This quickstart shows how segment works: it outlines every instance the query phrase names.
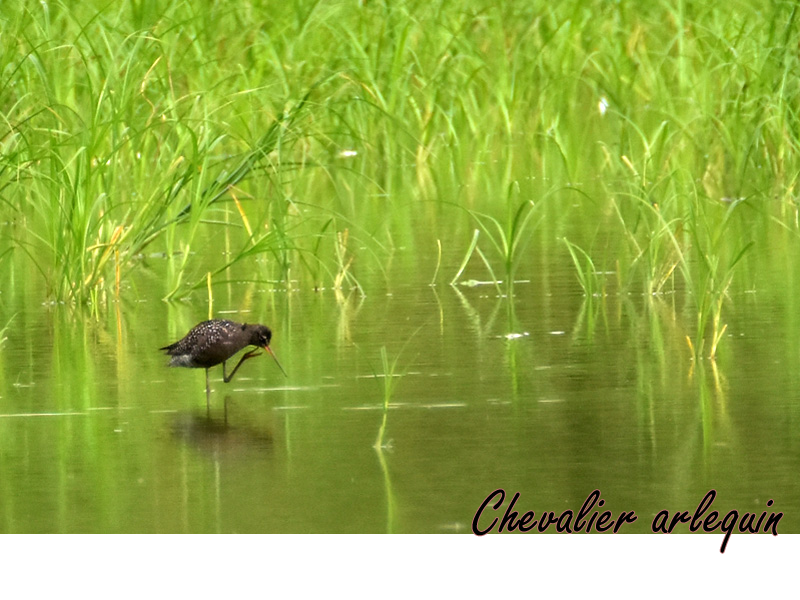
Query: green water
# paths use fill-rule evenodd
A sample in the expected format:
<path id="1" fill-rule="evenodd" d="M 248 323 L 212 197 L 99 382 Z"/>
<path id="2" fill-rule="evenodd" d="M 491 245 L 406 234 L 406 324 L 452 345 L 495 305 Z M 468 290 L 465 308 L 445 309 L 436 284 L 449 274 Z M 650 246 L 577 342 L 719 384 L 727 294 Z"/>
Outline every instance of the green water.
<path id="1" fill-rule="evenodd" d="M 268 324 L 274 329 L 273 347 L 290 376 L 285 379 L 269 357 L 248 361 L 229 385 L 222 382 L 220 368 L 213 369 L 211 403 L 207 411 L 203 370 L 169 369 L 158 347 L 174 340 L 207 315 L 202 293 L 195 303 L 165 303 L 156 299 L 115 303 L 99 318 L 77 308 L 20 300 L 0 352 L 0 530 L 4 532 L 468 532 L 480 503 L 497 488 L 520 493 L 517 510 L 577 511 L 589 492 L 598 488 L 612 513 L 634 509 L 640 519 L 625 531 L 647 531 L 658 510 L 693 510 L 710 488 L 719 492 L 713 509 L 761 512 L 770 497 L 784 514 L 778 532 L 797 531 L 800 505 L 797 474 L 800 465 L 795 335 L 785 327 L 786 313 L 779 301 L 748 293 L 736 298 L 719 360 L 695 363 L 679 332 L 686 325 L 674 295 L 583 298 L 568 257 L 552 263 L 545 279 L 535 260 L 527 261 L 512 303 L 492 286 L 429 286 L 436 256 L 420 254 L 417 260 L 397 260 L 389 278 L 398 284 L 363 297 L 355 292 L 339 296 L 330 290 L 275 291 L 259 284 L 220 286 L 215 293 L 215 316 Z M 393 376 L 381 449 L 374 448 L 384 419 L 385 375 Z M 164 258 L 140 280 L 157 281 Z M 139 283 L 140 296 L 159 296 L 157 282 L 151 291 Z M 452 273 L 460 261 L 445 257 L 445 271 Z M 386 374 L 380 353 L 383 347 L 391 370 Z"/>

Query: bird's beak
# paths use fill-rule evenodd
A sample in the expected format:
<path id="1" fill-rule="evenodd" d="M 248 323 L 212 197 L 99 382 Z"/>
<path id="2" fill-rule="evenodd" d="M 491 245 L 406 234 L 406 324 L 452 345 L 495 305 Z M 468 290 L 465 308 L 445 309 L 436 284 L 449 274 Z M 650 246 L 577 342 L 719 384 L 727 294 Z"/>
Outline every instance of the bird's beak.
<path id="1" fill-rule="evenodd" d="M 284 375 L 284 376 L 288 378 L 288 375 L 281 365 L 276 356 L 272 350 L 269 346 L 265 346 L 265 348 L 275 361 L 277 365 Z"/>

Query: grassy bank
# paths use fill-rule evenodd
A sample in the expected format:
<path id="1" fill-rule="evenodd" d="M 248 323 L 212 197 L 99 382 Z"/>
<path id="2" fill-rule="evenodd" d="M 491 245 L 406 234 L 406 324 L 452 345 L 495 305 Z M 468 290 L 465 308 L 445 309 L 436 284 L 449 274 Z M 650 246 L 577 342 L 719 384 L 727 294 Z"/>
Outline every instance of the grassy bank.
<path id="1" fill-rule="evenodd" d="M 573 259 L 586 294 L 680 292 L 697 316 L 697 331 L 690 336 L 699 354 L 713 353 L 725 324 L 721 316 L 727 292 L 772 284 L 758 279 L 759 266 L 776 252 L 797 255 L 797 151 L 800 134 L 797 6 L 793 3 L 736 2 L 715 8 L 701 3 L 543 2 L 496 4 L 476 0 L 469 2 L 224 3 L 201 7 L 182 2 L 84 3 L 77 7 L 56 3 L 23 2 L 4 10 L 0 134 L 0 265 L 15 279 L 35 278 L 40 299 L 101 305 L 106 298 L 136 295 L 136 281 L 150 259 L 170 261 L 162 296 L 174 300 L 212 283 L 246 278 L 309 289 L 328 287 L 360 288 L 359 274 L 380 272 L 391 286 L 388 264 L 395 251 L 432 252 L 439 244 L 463 257 L 479 229 L 476 248 L 494 278 L 506 280 L 546 259 Z M 448 282 L 458 264 L 437 278 Z"/>

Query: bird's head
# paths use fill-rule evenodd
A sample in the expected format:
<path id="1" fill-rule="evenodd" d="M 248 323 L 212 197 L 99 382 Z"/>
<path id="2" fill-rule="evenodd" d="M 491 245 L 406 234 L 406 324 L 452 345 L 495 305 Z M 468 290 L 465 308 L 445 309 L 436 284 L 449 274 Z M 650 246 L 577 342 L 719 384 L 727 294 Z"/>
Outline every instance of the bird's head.
<path id="1" fill-rule="evenodd" d="M 244 326 L 251 328 L 251 344 L 258 347 L 263 348 L 270 354 L 283 374 L 288 378 L 288 375 L 281 365 L 273 351 L 269 346 L 271 340 L 272 334 L 271 330 L 267 327 L 263 325 L 255 325 L 251 326 Z"/>
<path id="2" fill-rule="evenodd" d="M 263 348 L 268 349 L 271 340 L 272 334 L 271 330 L 267 327 L 262 325 L 253 326 L 253 330 L 251 334 L 251 341 L 252 345 Z"/>

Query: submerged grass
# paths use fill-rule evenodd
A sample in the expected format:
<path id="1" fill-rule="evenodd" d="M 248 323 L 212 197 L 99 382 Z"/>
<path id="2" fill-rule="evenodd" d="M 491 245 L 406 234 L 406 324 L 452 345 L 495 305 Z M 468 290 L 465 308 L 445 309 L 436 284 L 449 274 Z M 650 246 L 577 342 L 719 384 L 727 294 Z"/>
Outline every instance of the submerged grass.
<path id="1" fill-rule="evenodd" d="M 476 229 L 470 246 L 461 267 L 451 283 L 455 283 L 463 271 L 473 252 L 476 251 L 486 265 L 499 291 L 499 282 L 488 260 L 480 250 L 478 244 L 479 232 L 483 232 L 488 239 L 503 267 L 505 292 L 509 297 L 513 296 L 516 273 L 523 255 L 525 246 L 530 239 L 529 227 L 535 206 L 532 201 L 523 201 L 516 205 L 510 198 L 506 205 L 508 212 L 505 223 L 490 215 L 467 209 L 468 214 L 478 223 L 480 230 Z M 518 190 L 518 186 L 514 185 L 512 189 Z M 512 195 L 511 188 L 508 196 Z"/>
<path id="2" fill-rule="evenodd" d="M 635 7 L 598 1 L 536 2 L 499 5 L 475 0 L 465 2 L 293 3 L 285 11 L 261 1 L 199 7 L 184 2 L 111 4 L 22 2 L 6 9 L 1 26 L 4 39 L 0 77 L 0 219 L 3 265 L 44 279 L 46 300 L 102 305 L 102 300 L 136 294 L 136 281 L 157 256 L 169 261 L 163 297 L 181 299 L 211 284 L 246 279 L 286 286 L 360 290 L 392 284 L 389 265 L 396 251 L 437 246 L 465 259 L 456 281 L 476 253 L 503 295 L 514 296 L 514 280 L 535 262 L 531 241 L 555 260 L 574 261 L 586 293 L 597 291 L 596 271 L 615 271 L 621 293 L 682 294 L 695 310 L 695 327 L 689 336 L 698 355 L 715 354 L 724 330 L 725 297 L 754 283 L 748 257 L 770 252 L 776 228 L 797 235 L 800 68 L 796 4 L 741 1 L 724 7 L 661 3 Z"/>

